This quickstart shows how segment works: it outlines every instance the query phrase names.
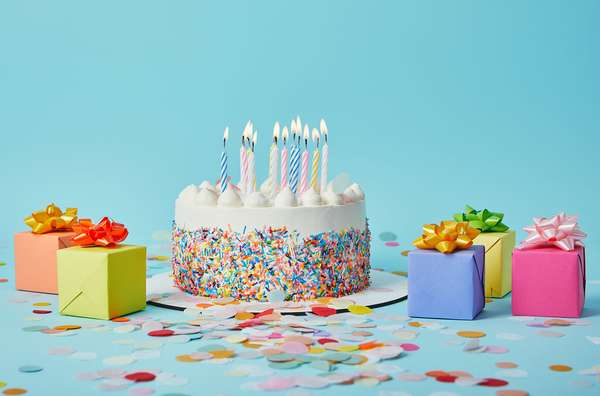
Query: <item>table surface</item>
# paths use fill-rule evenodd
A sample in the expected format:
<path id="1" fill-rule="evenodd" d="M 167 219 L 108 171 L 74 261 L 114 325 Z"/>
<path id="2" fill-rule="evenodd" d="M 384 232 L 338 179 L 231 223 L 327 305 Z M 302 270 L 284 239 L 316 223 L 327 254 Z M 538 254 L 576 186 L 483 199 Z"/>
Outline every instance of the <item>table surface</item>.
<path id="1" fill-rule="evenodd" d="M 257 390 L 258 384 L 275 383 L 271 378 L 278 376 L 283 387 L 291 383 L 288 377 L 309 379 L 324 373 L 307 365 L 288 370 L 271 368 L 264 357 L 252 359 L 242 355 L 251 349 L 218 337 L 240 333 L 231 331 L 206 331 L 201 339 L 189 340 L 195 336 L 151 337 L 139 326 L 152 321 L 185 322 L 195 318 L 188 313 L 149 306 L 145 311 L 128 316 L 129 322 L 121 323 L 63 316 L 57 314 L 57 296 L 15 291 L 12 262 L 8 261 L 0 269 L 0 299 L 2 306 L 0 377 L 0 391 L 16 388 L 26 389 L 28 394 L 43 395 L 105 394 L 111 387 L 117 389 L 109 393 L 139 395 L 206 395 L 271 394 L 295 396 L 338 394 L 396 396 L 409 394 L 418 395 L 493 394 L 505 390 L 521 390 L 533 395 L 558 395 L 570 393 L 596 395 L 600 390 L 600 280 L 588 280 L 588 293 L 582 318 L 568 326 L 541 327 L 547 318 L 511 317 L 510 296 L 490 301 L 481 315 L 474 321 L 455 321 L 410 319 L 406 317 L 406 302 L 375 309 L 368 315 L 343 314 L 340 320 L 314 322 L 314 318 L 294 316 L 297 321 L 309 320 L 308 326 L 318 325 L 322 337 L 328 334 L 339 338 L 361 330 L 356 341 L 343 341 L 350 344 L 356 343 L 362 333 L 365 341 L 372 340 L 409 345 L 398 358 L 356 366 L 338 364 L 332 373 L 363 374 L 363 378 L 350 385 L 332 385 L 319 389 L 298 387 L 277 391 Z M 466 381 L 459 383 L 444 383 L 423 374 L 433 370 L 469 372 L 475 378 L 496 378 L 508 381 L 508 385 L 497 388 L 471 385 Z M 83 380 L 79 377 L 96 376 L 95 372 L 107 369 L 130 372 L 147 370 L 159 374 L 153 382 L 124 384 L 118 379 Z M 193 353 L 211 343 L 243 354 L 230 359 L 210 360 L 189 363 L 178 361 L 177 356 Z M 81 329 L 52 334 L 25 330 L 32 326 L 54 327 L 60 325 L 79 325 Z M 478 351 L 466 352 L 474 339 L 457 336 L 458 331 L 475 331 L 483 333 Z M 148 261 L 148 276 L 168 270 L 168 262 Z M 373 379 L 373 370 L 390 376 L 390 380 L 380 382 Z M 571 371 L 554 371 L 552 365 L 566 365 Z M 515 368 L 497 367 L 498 362 L 514 363 Z M 50 314 L 34 314 L 35 309 L 52 310 Z"/>

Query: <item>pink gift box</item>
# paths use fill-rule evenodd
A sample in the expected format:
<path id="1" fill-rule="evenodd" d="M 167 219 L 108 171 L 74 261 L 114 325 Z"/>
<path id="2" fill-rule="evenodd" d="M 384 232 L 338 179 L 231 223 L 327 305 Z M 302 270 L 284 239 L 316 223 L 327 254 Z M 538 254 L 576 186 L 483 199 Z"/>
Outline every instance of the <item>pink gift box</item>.
<path id="1" fill-rule="evenodd" d="M 565 251 L 558 248 L 548 247 L 549 248 L 514 249 L 512 261 L 512 314 L 530 316 L 569 317 L 580 317 L 584 305 L 585 295 L 585 251 L 583 247 L 577 247 L 571 251 Z"/>

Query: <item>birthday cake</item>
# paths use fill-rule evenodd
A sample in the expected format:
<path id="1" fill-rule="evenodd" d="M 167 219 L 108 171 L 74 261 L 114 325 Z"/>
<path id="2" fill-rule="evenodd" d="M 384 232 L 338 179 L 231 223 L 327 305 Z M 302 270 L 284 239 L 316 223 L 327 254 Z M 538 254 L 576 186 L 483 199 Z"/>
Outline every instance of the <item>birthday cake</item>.
<path id="1" fill-rule="evenodd" d="M 175 201 L 175 216 L 172 235 L 172 266 L 175 285 L 182 290 L 191 294 L 218 298 L 227 297 L 247 301 L 298 301 L 324 297 L 338 297 L 358 292 L 369 286 L 370 259 L 370 234 L 366 218 L 364 193 L 357 183 L 351 183 L 342 190 L 327 179 L 329 154 L 326 123 L 321 120 L 320 131 L 313 128 L 312 141 L 309 145 L 309 129 L 305 124 L 303 135 L 300 119 L 292 121 L 290 137 L 284 126 L 281 140 L 279 123 L 275 125 L 269 157 L 269 176 L 257 190 L 254 154 L 256 135 L 250 122 L 244 130 L 240 152 L 240 181 L 234 185 L 228 173 L 227 143 L 228 128 L 224 136 L 220 178 L 215 184 L 205 181 L 199 185 L 188 185 Z M 312 152 L 310 173 L 308 168 L 309 146 Z"/>

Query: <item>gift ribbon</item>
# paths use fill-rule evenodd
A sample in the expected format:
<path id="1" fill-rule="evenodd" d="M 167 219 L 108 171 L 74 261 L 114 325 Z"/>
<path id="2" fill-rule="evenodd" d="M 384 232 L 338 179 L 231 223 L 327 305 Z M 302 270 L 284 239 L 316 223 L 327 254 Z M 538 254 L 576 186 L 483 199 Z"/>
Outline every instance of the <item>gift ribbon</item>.
<path id="1" fill-rule="evenodd" d="M 71 230 L 77 219 L 77 208 L 67 208 L 64 212 L 58 207 L 52 203 L 47 205 L 46 209 L 34 212 L 23 221 L 32 228 L 32 232 L 36 234 L 42 234 L 53 231 L 62 231 Z"/>
<path id="2" fill-rule="evenodd" d="M 473 245 L 473 239 L 480 234 L 479 230 L 470 226 L 468 222 L 442 221 L 439 225 L 435 224 L 427 224 L 423 226 L 423 235 L 414 241 L 413 245 L 421 249 L 436 249 L 442 253 L 451 253 L 457 249 L 467 249 Z"/>
<path id="3" fill-rule="evenodd" d="M 484 232 L 504 232 L 510 228 L 502 222 L 504 214 L 499 212 L 491 212 L 486 209 L 478 211 L 468 205 L 466 205 L 463 213 L 454 214 L 454 219 L 459 222 L 467 221 L 471 227 L 476 228 Z"/>
<path id="4" fill-rule="evenodd" d="M 73 230 L 78 234 L 73 238 L 73 242 L 78 245 L 85 246 L 103 246 L 101 247 L 115 245 L 125 240 L 128 235 L 128 230 L 123 224 L 111 221 L 108 217 L 104 217 L 96 225 L 89 219 L 81 219 L 78 223 L 73 225 Z"/>
<path id="5" fill-rule="evenodd" d="M 570 216 L 563 213 L 561 213 L 552 217 L 548 218 L 541 217 L 537 218 L 533 218 L 534 224 L 523 228 L 529 235 L 521 243 L 518 248 L 522 249 L 554 246 L 566 251 L 572 251 L 578 246 L 584 246 L 582 240 L 588 235 L 580 230 L 577 223 L 578 221 L 578 216 Z"/>

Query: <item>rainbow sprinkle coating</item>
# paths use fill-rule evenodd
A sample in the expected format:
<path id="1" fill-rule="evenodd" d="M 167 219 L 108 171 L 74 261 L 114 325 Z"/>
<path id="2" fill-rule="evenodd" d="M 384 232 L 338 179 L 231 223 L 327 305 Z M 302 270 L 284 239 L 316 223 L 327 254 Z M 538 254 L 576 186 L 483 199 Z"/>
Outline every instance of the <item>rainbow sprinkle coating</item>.
<path id="1" fill-rule="evenodd" d="M 274 295 L 281 295 L 285 300 L 298 301 L 324 297 L 338 297 L 358 292 L 369 286 L 371 235 L 367 224 L 364 231 L 352 228 L 336 232 L 326 232 L 302 238 L 296 233 L 283 228 L 268 227 L 250 230 L 242 233 L 220 228 L 203 228 L 191 231 L 180 228 L 174 222 L 172 236 L 172 266 L 175 284 L 180 289 L 191 294 L 213 297 L 230 297 L 245 301 L 271 301 Z"/>

